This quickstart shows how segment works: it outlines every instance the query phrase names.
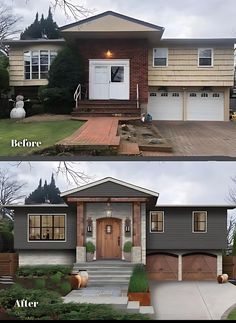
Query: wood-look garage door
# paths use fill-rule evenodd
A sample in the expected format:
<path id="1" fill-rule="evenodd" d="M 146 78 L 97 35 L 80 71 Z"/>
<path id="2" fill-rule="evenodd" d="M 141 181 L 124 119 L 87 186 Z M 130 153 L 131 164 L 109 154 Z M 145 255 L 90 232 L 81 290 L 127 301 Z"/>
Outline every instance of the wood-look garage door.
<path id="1" fill-rule="evenodd" d="M 155 120 L 165 120 L 169 121 L 173 120 L 174 121 L 183 120 L 183 93 L 179 92 L 150 92 L 149 95 L 148 109 L 148 113 L 152 115 L 154 121 Z"/>
<path id="2" fill-rule="evenodd" d="M 147 262 L 146 267 L 148 274 L 149 279 L 154 280 L 178 280 L 178 257 L 174 255 L 161 254 L 158 254 L 154 255 L 148 255 L 147 258 Z"/>
<path id="3" fill-rule="evenodd" d="M 215 256 L 200 254 L 195 254 L 193 255 L 189 255 L 183 256 L 182 261 L 183 261 L 182 266 L 182 279 L 185 280 L 201 281 L 204 280 L 216 280 L 217 276 L 217 257 Z"/>
<path id="4" fill-rule="evenodd" d="M 200 92 L 192 92 L 187 94 L 187 114 L 186 119 L 190 121 L 224 121 L 224 93 L 220 92 L 206 92 L 208 93 Z"/>

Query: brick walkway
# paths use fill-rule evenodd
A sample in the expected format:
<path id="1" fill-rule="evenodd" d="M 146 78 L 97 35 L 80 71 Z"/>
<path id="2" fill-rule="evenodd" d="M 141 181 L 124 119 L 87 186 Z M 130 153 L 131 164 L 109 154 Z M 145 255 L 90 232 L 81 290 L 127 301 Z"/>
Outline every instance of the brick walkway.
<path id="1" fill-rule="evenodd" d="M 236 157 L 236 122 L 180 122 L 158 121 L 154 122 L 163 137 L 170 140 L 173 146 L 173 156 L 219 156 Z"/>
<path id="2" fill-rule="evenodd" d="M 57 143 L 58 145 L 71 146 L 101 146 L 118 147 L 120 143 L 120 138 L 117 134 L 118 124 L 119 120 L 118 118 L 104 117 L 100 117 L 98 118 L 89 118 L 87 122 L 79 129 L 69 137 Z"/>

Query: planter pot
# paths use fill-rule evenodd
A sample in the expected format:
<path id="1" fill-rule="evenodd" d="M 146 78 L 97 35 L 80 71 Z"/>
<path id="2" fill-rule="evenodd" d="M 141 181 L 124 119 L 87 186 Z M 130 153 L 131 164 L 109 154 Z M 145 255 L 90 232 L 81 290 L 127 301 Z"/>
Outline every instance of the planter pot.
<path id="1" fill-rule="evenodd" d="M 92 262 L 94 259 L 94 253 L 86 253 L 86 258 L 87 262 Z"/>
<path id="2" fill-rule="evenodd" d="M 138 293 L 134 293 L 128 292 L 128 300 L 131 301 L 138 301 L 140 302 L 140 306 L 150 306 L 151 304 L 151 299 L 150 292 Z"/>
<path id="3" fill-rule="evenodd" d="M 131 252 L 127 253 L 128 252 L 124 252 L 124 260 L 130 262 L 131 262 Z"/>

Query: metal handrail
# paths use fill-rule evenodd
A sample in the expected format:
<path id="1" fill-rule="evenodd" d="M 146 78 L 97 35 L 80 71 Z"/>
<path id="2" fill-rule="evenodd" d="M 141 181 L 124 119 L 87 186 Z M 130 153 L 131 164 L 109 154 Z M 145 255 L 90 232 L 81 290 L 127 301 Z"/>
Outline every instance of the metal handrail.
<path id="1" fill-rule="evenodd" d="M 139 84 L 137 84 L 136 91 L 136 95 L 137 95 L 136 99 L 137 101 L 136 100 L 137 104 L 137 109 L 141 108 L 140 107 L 139 96 Z"/>
<path id="2" fill-rule="evenodd" d="M 74 99 L 76 103 L 76 107 L 77 109 L 79 105 L 79 101 L 81 100 L 81 92 L 82 88 L 81 84 L 78 84 L 77 88 L 74 94 Z"/>

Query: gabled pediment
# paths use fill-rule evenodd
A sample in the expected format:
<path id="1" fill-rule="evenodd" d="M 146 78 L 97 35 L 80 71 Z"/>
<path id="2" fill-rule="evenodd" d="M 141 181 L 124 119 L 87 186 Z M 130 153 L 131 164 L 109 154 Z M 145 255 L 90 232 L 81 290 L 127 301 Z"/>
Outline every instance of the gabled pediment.
<path id="1" fill-rule="evenodd" d="M 59 28 L 63 32 L 94 32 L 125 32 L 159 32 L 163 33 L 164 29 L 163 27 L 158 26 L 126 16 L 111 11 L 107 11 L 107 12 L 100 14 L 66 26 Z"/>

